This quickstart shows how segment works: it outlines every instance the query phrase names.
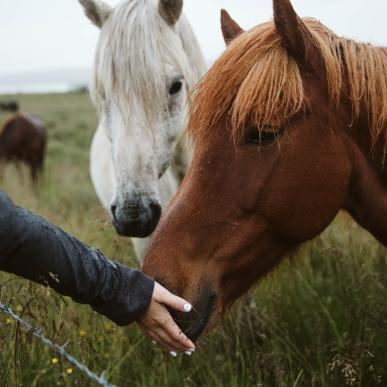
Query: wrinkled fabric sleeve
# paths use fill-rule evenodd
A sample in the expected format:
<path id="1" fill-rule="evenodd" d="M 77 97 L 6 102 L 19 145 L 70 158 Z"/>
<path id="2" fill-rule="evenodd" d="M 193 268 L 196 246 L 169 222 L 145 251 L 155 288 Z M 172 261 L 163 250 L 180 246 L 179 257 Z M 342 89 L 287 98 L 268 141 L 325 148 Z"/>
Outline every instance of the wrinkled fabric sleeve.
<path id="1" fill-rule="evenodd" d="M 59 228 L 49 223 L 40 217 L 14 205 L 5 193 L 0 192 L 0 270 L 15 274 L 27 279 L 50 287 L 60 294 L 71 297 L 77 303 L 88 304 L 97 312 L 104 315 L 115 323 L 121 326 L 127 325 L 143 316 L 150 303 L 154 287 L 154 281 L 137 270 L 132 270 L 122 265 L 112 262 L 99 251 L 84 244 Z"/>

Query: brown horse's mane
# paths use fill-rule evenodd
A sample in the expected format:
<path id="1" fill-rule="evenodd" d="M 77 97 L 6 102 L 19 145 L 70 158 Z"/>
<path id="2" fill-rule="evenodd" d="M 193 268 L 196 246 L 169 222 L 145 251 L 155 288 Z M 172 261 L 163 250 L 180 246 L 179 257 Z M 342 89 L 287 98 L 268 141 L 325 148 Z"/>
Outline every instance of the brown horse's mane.
<path id="1" fill-rule="evenodd" d="M 196 143 L 205 138 L 209 130 L 213 129 L 227 113 L 234 137 L 240 136 L 246 126 L 255 126 L 259 129 L 270 127 L 274 130 L 281 127 L 293 116 L 304 109 L 305 105 L 304 91 L 300 68 L 283 46 L 279 35 L 273 22 L 267 22 L 248 31 L 234 40 L 226 51 L 216 62 L 199 84 L 193 97 L 194 102 L 190 113 L 189 133 Z M 325 62 L 328 85 L 328 93 L 332 105 L 337 107 L 344 96 L 349 98 L 352 104 L 353 119 L 357 118 L 363 105 L 368 112 L 371 138 L 373 144 L 381 137 L 387 138 L 385 123 L 387 119 L 387 50 L 370 45 L 339 37 L 316 20 L 307 18 L 303 20 L 312 34 Z"/>

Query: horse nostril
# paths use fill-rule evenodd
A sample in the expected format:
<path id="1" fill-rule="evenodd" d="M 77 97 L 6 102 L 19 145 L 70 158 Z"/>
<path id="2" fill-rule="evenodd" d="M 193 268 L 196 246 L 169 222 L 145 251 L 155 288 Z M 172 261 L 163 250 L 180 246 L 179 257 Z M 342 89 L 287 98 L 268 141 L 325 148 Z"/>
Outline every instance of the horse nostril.
<path id="1" fill-rule="evenodd" d="M 117 206 L 116 204 L 112 204 L 111 207 L 111 212 L 114 219 L 116 218 L 116 214 Z"/>
<path id="2" fill-rule="evenodd" d="M 152 212 L 152 218 L 154 222 L 155 223 L 157 224 L 161 216 L 162 209 L 160 204 L 158 202 L 154 201 L 153 200 L 150 204 L 151 214 Z"/>

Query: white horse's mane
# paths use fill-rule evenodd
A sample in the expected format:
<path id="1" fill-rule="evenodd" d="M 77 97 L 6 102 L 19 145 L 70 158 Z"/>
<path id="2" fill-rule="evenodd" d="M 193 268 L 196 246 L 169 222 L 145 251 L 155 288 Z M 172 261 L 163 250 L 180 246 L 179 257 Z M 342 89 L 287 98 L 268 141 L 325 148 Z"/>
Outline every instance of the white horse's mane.
<path id="1" fill-rule="evenodd" d="M 115 96 L 115 103 L 121 111 L 124 119 L 134 106 L 142 106 L 136 110 L 145 113 L 144 119 L 150 120 L 155 113 L 164 111 L 168 103 L 166 89 L 166 83 L 164 67 L 166 62 L 176 67 L 185 80 L 189 94 L 194 85 L 200 78 L 205 71 L 205 67 L 202 55 L 193 32 L 184 15 L 172 28 L 163 20 L 158 11 L 157 4 L 154 0 L 129 0 L 121 3 L 116 7 L 103 27 L 97 51 L 94 75 L 92 85 L 92 96 L 99 111 L 103 108 L 104 96 Z"/>

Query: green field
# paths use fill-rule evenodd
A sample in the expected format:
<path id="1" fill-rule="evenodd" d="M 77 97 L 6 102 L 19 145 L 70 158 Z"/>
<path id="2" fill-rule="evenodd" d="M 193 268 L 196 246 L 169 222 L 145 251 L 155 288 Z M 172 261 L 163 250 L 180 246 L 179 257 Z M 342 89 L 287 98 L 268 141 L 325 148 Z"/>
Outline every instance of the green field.
<path id="1" fill-rule="evenodd" d="M 249 301 L 238 305 L 218 331 L 202 340 L 192 358 L 184 357 L 172 358 L 142 335 L 136 326 L 123 329 L 116 327 L 84 306 L 78 306 L 69 299 L 60 297 L 49 290 L 5 274 L 0 274 L 0 301 L 11 306 L 28 321 L 42 329 L 46 336 L 61 345 L 67 343 L 66 349 L 98 373 L 105 371 L 107 379 L 118 386 L 234 386 L 387 386 L 387 250 L 342 214 L 321 237 L 307 245 L 258 286 Z M 95 112 L 86 94 L 64 94 L 58 95 L 20 96 L 23 110 L 41 115 L 47 123 L 49 134 L 48 155 L 44 177 L 36 189 L 32 188 L 25 170 L 19 171 L 11 166 L 4 170 L 0 187 L 10 195 L 15 202 L 43 216 L 122 263 L 134 265 L 130 241 L 116 236 L 93 191 L 88 172 L 88 150 L 96 122 Z M 5 316 L 0 314 L 0 386 L 93 386 L 83 375 L 18 327 Z M 0 118 L 2 123 L 7 116 L 3 114 Z"/>

